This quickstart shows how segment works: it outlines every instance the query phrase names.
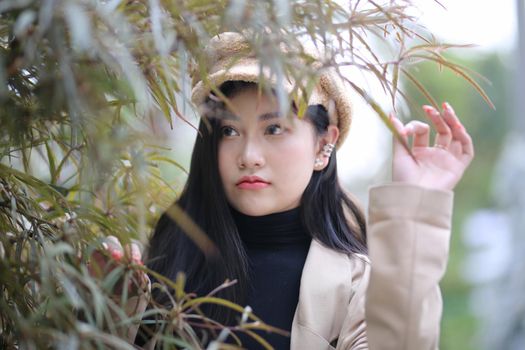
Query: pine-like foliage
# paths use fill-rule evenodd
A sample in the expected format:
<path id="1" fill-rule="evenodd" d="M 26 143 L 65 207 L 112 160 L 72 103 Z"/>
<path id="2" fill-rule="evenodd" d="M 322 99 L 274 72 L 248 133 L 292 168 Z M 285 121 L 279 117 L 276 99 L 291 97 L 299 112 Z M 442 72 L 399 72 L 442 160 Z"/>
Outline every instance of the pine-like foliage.
<path id="1" fill-rule="evenodd" d="M 448 61 L 441 53 L 451 46 L 438 43 L 416 23 L 411 1 L 353 1 L 349 3 L 321 0 L 286 1 L 196 0 L 2 0 L 0 7 L 0 348 L 55 349 L 133 348 L 127 341 L 126 330 L 141 319 L 123 308 L 131 296 L 121 284 L 136 284 L 137 271 L 146 269 L 138 264 L 124 262 L 102 278 L 91 278 L 86 264 L 93 250 L 100 247 L 101 237 L 115 234 L 124 244 L 134 238 L 145 242 L 160 211 L 166 208 L 180 190 L 164 180 L 159 168 L 165 165 L 184 171 L 175 158 L 170 157 L 157 137 L 160 129 L 172 127 L 175 117 L 188 122 L 195 111 L 190 102 L 191 82 L 190 73 L 205 80 L 209 69 L 205 47 L 212 36 L 224 31 L 243 31 L 263 64 L 294 76 L 315 79 L 317 72 L 294 65 L 295 58 L 302 55 L 303 43 L 310 42 L 323 47 L 326 53 L 325 64 L 340 67 L 348 65 L 369 73 L 395 101 L 404 95 L 399 82 L 402 78 L 413 84 L 436 106 L 430 94 L 410 73 L 409 66 L 422 61 L 432 61 L 466 79 L 489 101 L 466 69 Z M 207 302 L 221 303 L 239 311 L 240 323 L 234 329 L 270 328 L 255 317 L 241 307 L 210 296 L 198 298 L 184 292 L 183 275 L 176 281 L 168 281 L 157 276 L 161 283 L 153 288 L 172 287 L 175 306 L 169 310 L 151 303 L 148 313 L 161 318 L 158 345 L 201 349 L 203 342 L 192 325 L 200 304 Z M 388 126 L 388 118 L 364 86 L 349 80 L 349 86 L 366 99 Z M 174 209 L 173 219 L 186 224 L 184 213 Z M 190 235 L 202 238 L 202 232 L 186 223 Z M 219 347 L 221 325 L 217 325 L 217 340 L 209 348 Z M 288 48 L 284 54 L 278 47 Z"/>

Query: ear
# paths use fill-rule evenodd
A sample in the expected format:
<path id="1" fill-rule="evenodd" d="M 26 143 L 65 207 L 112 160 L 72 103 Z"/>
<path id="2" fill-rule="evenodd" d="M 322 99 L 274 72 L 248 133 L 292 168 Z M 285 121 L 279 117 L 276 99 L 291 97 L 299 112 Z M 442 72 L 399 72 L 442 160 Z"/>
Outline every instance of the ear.
<path id="1" fill-rule="evenodd" d="M 318 138 L 316 149 L 316 160 L 314 164 L 314 170 L 318 171 L 323 170 L 327 166 L 332 152 L 329 148 L 334 148 L 339 136 L 339 130 L 337 126 L 333 125 L 329 125 L 325 134 Z M 332 144 L 332 147 L 328 146 Z"/>

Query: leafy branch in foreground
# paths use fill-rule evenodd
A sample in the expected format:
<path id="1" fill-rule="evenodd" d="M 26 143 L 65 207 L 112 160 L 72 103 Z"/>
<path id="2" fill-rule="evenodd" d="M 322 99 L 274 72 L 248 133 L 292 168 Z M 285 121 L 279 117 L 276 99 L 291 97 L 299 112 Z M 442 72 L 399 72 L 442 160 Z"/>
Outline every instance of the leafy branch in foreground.
<path id="1" fill-rule="evenodd" d="M 250 330 L 257 329 L 287 334 L 264 323 L 245 308 L 214 296 L 220 289 L 229 287 L 232 283 L 227 282 L 206 296 L 198 297 L 184 291 L 184 279 L 182 273 L 175 282 L 132 262 L 126 262 L 119 264 L 97 278 L 90 274 L 86 262 L 94 249 L 100 249 L 98 241 L 89 239 L 89 226 L 91 218 L 87 219 L 75 215 L 71 207 L 65 206 L 45 209 L 24 197 L 28 192 L 38 190 L 43 200 L 58 203 L 67 203 L 64 197 L 48 185 L 15 170 L 0 165 L 1 183 L 0 215 L 3 234 L 0 238 L 0 285 L 2 289 L 0 325 L 2 326 L 0 335 L 3 347 L 37 347 L 59 346 L 89 348 L 97 346 L 107 346 L 133 349 L 126 341 L 129 329 L 141 323 L 141 316 L 145 317 L 144 325 L 148 325 L 148 319 L 155 318 L 155 330 L 148 336 L 158 339 L 158 344 L 177 344 L 200 349 L 201 343 L 196 331 L 200 328 L 236 331 L 252 334 Z M 210 302 L 239 311 L 240 325 L 227 327 L 205 317 L 199 307 Z M 156 279 L 153 288 L 169 293 L 172 302 L 169 307 L 156 303 L 146 295 L 137 277 L 140 270 L 146 272 Z M 143 316 L 127 312 L 139 296 L 150 302 L 150 309 Z M 253 333 L 254 338 L 259 339 L 257 335 Z M 122 288 L 129 285 L 133 288 Z"/>
<path id="2" fill-rule="evenodd" d="M 297 66 L 297 58 L 308 61 L 305 43 L 324 49 L 322 65 L 337 67 L 340 72 L 347 66 L 360 70 L 377 81 L 395 105 L 400 97 L 408 100 L 400 81 L 410 81 L 435 106 L 431 93 L 412 75 L 410 68 L 421 61 L 431 61 L 454 72 L 474 87 L 490 105 L 490 100 L 467 69 L 447 60 L 443 52 L 455 46 L 438 43 L 417 24 L 411 1 L 351 1 L 346 8 L 333 1 L 288 1 L 92 0 L 4 0 L 0 5 L 0 148 L 0 347 L 58 348 L 132 348 L 126 337 L 129 328 L 141 322 L 147 327 L 153 316 L 157 327 L 149 336 L 158 338 L 159 344 L 201 349 L 206 342 L 196 330 L 204 324 L 217 339 L 207 339 L 211 348 L 218 347 L 228 333 L 243 332 L 270 348 L 254 329 L 279 332 L 251 314 L 248 309 L 210 295 L 197 297 L 184 289 L 183 277 L 173 282 L 148 270 L 155 279 L 153 291 L 169 291 L 172 308 L 150 301 L 144 319 L 126 312 L 124 305 L 132 297 L 124 287 L 114 298 L 119 285 L 137 284 L 136 275 L 145 268 L 135 264 L 123 264 L 101 278 L 92 278 L 85 264 L 104 235 L 116 235 L 124 244 L 134 238 L 145 242 L 159 214 L 170 205 L 181 189 L 167 179 L 167 174 L 186 172 L 177 151 L 169 147 L 168 130 L 180 122 L 195 126 L 196 111 L 190 102 L 191 78 L 206 81 L 210 70 L 206 46 L 212 36 L 225 31 L 242 32 L 261 63 L 276 74 L 287 75 L 299 82 L 296 93 L 308 90 L 318 77 L 318 68 L 308 64 Z M 239 312 L 239 324 L 229 328 L 205 317 L 200 308 L 207 303 L 216 303 Z M 188 235 L 209 254 L 217 254 L 213 244 L 177 207 L 171 207 L 170 216 L 187 230 Z M 365 98 L 385 123 L 391 127 L 385 113 L 367 88 L 344 75 L 349 87 Z"/>

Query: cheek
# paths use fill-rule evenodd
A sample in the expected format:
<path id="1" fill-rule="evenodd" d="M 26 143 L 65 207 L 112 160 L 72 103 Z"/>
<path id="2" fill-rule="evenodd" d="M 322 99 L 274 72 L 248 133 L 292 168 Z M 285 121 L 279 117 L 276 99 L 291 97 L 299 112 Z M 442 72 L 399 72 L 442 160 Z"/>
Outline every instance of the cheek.
<path id="1" fill-rule="evenodd" d="M 279 168 L 281 177 L 286 180 L 287 186 L 300 187 L 306 187 L 306 186 L 310 179 L 313 171 L 313 166 L 315 158 L 314 147 L 303 139 L 302 141 L 295 141 L 289 144 L 285 147 L 280 148 L 279 152 L 274 152 L 274 162 Z"/>

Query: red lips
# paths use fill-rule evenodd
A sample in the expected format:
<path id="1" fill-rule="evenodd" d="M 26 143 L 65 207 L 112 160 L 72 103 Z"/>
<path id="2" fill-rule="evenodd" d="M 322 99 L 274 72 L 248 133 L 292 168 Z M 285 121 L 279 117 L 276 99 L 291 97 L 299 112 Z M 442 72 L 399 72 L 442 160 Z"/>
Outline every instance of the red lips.
<path id="1" fill-rule="evenodd" d="M 269 182 L 259 177 L 255 176 L 243 176 L 236 184 L 237 187 L 243 189 L 260 189 L 268 187 L 270 184 Z"/>

